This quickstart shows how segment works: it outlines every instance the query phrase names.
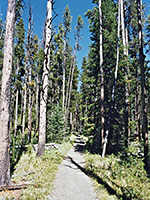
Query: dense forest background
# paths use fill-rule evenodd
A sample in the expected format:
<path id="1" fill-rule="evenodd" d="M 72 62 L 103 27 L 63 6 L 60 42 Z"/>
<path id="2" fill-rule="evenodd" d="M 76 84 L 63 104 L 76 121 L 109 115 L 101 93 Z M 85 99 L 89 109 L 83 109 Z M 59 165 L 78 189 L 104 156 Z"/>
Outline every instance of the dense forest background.
<path id="1" fill-rule="evenodd" d="M 83 18 L 79 15 L 77 19 L 74 35 L 74 46 L 70 46 L 69 38 L 71 29 L 71 11 L 67 5 L 64 9 L 62 20 L 57 27 L 53 26 L 57 14 L 54 8 L 58 6 L 51 0 L 51 17 L 45 23 L 45 27 L 43 31 L 43 36 L 41 42 L 33 31 L 34 21 L 33 23 L 32 6 L 29 7 L 28 30 L 25 30 L 23 15 L 25 5 L 23 0 L 16 0 L 14 41 L 10 90 L 11 90 L 9 113 L 10 155 L 12 169 L 18 160 L 21 150 L 12 147 L 22 145 L 39 143 L 39 155 L 43 154 L 43 145 L 50 142 L 59 143 L 69 139 L 72 134 L 77 135 L 82 135 L 87 137 L 87 149 L 94 153 L 100 153 L 104 158 L 105 154 L 117 153 L 119 152 L 126 156 L 129 149 L 132 145 L 139 148 L 137 156 L 142 156 L 147 170 L 149 167 L 149 162 L 148 135 L 150 115 L 150 68 L 149 64 L 150 34 L 150 17 L 145 14 L 145 7 L 140 0 L 119 0 L 118 2 L 111 0 L 103 1 L 93 0 L 94 7 L 86 12 L 85 16 L 88 20 L 91 43 L 88 50 L 88 55 L 83 58 L 81 70 L 77 65 L 76 60 L 78 53 L 82 48 L 80 41 L 82 39 L 82 30 L 84 26 Z M 1 91 L 3 69 L 4 47 L 4 41 L 6 30 L 6 22 L 0 19 L 0 89 Z M 45 117 L 41 118 L 45 111 L 46 128 L 44 133 L 42 122 Z M 45 133 L 42 140 L 39 141 L 40 135 Z M 46 104 L 46 111 L 42 110 L 44 103 Z M 47 34 L 49 34 L 49 39 L 46 38 Z"/>

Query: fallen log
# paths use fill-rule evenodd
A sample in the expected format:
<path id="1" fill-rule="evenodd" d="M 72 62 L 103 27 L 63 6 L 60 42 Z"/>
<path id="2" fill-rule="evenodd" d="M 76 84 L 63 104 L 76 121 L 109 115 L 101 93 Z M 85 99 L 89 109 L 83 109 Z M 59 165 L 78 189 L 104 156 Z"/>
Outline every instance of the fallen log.
<path id="1" fill-rule="evenodd" d="M 38 148 L 38 144 L 30 144 L 29 145 L 25 145 L 13 146 L 9 147 L 12 148 L 17 148 L 15 149 L 20 148 L 25 148 L 32 147 L 36 152 Z M 46 143 L 45 146 L 46 149 L 49 150 L 49 148 L 55 148 L 60 151 L 61 151 L 55 143 Z"/>
<path id="2" fill-rule="evenodd" d="M 0 187 L 0 191 L 9 190 L 18 190 L 27 188 L 29 186 L 36 186 L 33 184 L 21 184 L 19 185 L 10 185 L 2 186 Z"/>

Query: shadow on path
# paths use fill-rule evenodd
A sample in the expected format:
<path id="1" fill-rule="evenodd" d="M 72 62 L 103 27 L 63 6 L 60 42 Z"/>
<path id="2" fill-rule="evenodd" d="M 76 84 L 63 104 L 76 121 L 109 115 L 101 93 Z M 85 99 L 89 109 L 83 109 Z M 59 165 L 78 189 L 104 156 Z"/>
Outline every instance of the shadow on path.
<path id="1" fill-rule="evenodd" d="M 78 152 L 76 152 L 74 147 L 72 147 L 65 158 L 62 163 L 59 167 L 54 184 L 54 189 L 52 193 L 51 200 L 97 200 L 96 195 L 90 179 L 82 169 L 83 168 L 85 164 L 83 156 Z"/>
<path id="2" fill-rule="evenodd" d="M 68 156 L 68 157 L 74 165 L 75 165 L 83 172 L 88 176 L 95 179 L 95 181 L 96 179 L 98 183 L 103 185 L 106 188 L 110 195 L 115 195 L 119 198 L 118 199 L 126 200 L 130 200 L 130 198 L 128 198 L 125 196 L 118 196 L 118 195 L 114 189 L 107 184 L 108 183 L 104 181 L 97 175 L 92 171 L 88 170 L 86 170 L 86 168 L 76 162 L 73 158 Z M 76 152 L 80 152 L 83 153 L 84 151 L 84 146 L 80 146 L 80 144 L 75 146 L 75 150 Z"/>

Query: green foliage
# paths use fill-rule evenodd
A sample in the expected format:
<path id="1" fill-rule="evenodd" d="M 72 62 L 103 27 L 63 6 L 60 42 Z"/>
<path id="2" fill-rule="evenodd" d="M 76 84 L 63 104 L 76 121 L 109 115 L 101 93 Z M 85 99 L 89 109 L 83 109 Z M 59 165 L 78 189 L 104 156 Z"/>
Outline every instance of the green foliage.
<path id="1" fill-rule="evenodd" d="M 100 158 L 102 157 L 98 155 L 87 154 L 85 155 L 86 161 L 86 168 L 89 173 L 98 180 L 98 178 L 101 179 L 101 183 L 105 183 L 105 187 L 107 188 L 111 188 L 119 199 L 149 199 L 150 195 L 150 181 L 144 169 L 144 164 L 141 158 L 137 157 L 135 153 L 138 153 L 138 149 L 139 147 L 137 145 L 133 144 L 125 155 L 116 156 L 112 154 L 104 159 Z"/>
<path id="2" fill-rule="evenodd" d="M 24 7 L 25 7 L 24 0 L 16 0 L 16 21 L 20 20 L 21 17 L 23 13 Z"/>
<path id="3" fill-rule="evenodd" d="M 14 61 L 15 65 L 18 65 L 14 67 L 19 68 L 18 71 L 20 70 L 21 71 L 23 67 L 24 55 L 25 57 L 24 53 L 25 49 L 24 50 L 25 42 L 25 34 L 24 21 L 22 17 L 23 13 L 22 11 L 24 7 L 24 3 L 23 0 L 17 0 L 16 5 L 16 23 L 15 32 L 14 49 Z M 21 74 L 23 73 L 19 74 L 21 76 L 24 74 Z"/>
<path id="4" fill-rule="evenodd" d="M 16 167 L 15 166 L 15 171 L 13 175 L 12 176 L 12 182 L 16 184 L 21 184 L 25 183 L 34 185 L 30 186 L 26 189 L 21 191 L 21 193 L 19 199 L 26 199 L 30 200 L 35 199 L 49 199 L 53 188 L 53 183 L 59 164 L 62 162 L 63 158 L 68 151 L 71 147 L 72 146 L 68 143 L 63 143 L 65 144 L 59 145 L 59 150 L 53 149 L 49 151 L 46 151 L 44 155 L 40 158 L 36 156 L 36 152 L 32 151 L 28 151 L 27 153 L 23 153 L 23 154 Z M 16 198 L 11 195 L 11 199 Z M 10 199 L 10 195 L 6 198 Z"/>
<path id="5" fill-rule="evenodd" d="M 64 114 L 62 110 L 62 107 L 57 105 L 55 105 L 55 108 L 54 106 L 53 110 L 48 112 L 47 127 L 47 142 L 62 142 L 64 133 Z"/>
<path id="6" fill-rule="evenodd" d="M 22 152 L 26 149 L 22 148 L 23 142 L 22 137 L 19 135 L 18 134 L 15 138 L 12 134 L 11 136 L 10 145 L 10 163 L 11 173 L 13 173 L 15 166 L 18 162 L 22 153 Z"/>
<path id="7" fill-rule="evenodd" d="M 82 132 L 86 135 L 91 135 L 95 136 L 91 140 L 91 148 L 94 152 L 95 147 L 99 152 L 101 148 L 100 145 L 101 138 L 100 137 L 100 132 L 101 126 L 100 121 L 101 111 L 100 113 L 101 104 L 100 95 L 101 91 L 100 90 L 101 86 L 100 83 L 101 79 L 100 74 L 100 65 L 99 60 L 100 62 L 99 51 L 99 27 L 100 29 L 99 20 L 99 16 L 98 1 L 93 1 L 96 5 L 92 10 L 88 10 L 84 15 L 88 18 L 89 26 L 89 30 L 91 34 L 91 43 L 89 47 L 89 52 L 87 58 L 83 58 L 81 79 L 82 83 L 81 88 L 81 109 L 82 114 L 81 119 L 83 124 L 82 128 Z M 117 14 L 117 10 L 114 1 L 109 0 L 107 1 L 102 1 L 102 5 L 103 43 L 103 52 L 104 60 L 103 64 L 104 74 L 104 78 L 105 98 L 104 102 L 105 112 L 105 125 L 106 127 L 107 120 L 110 104 L 111 94 L 114 78 L 116 60 L 117 38 L 117 17 L 116 19 Z M 114 112 L 112 117 L 113 121 L 112 122 L 113 126 L 111 130 L 112 134 L 114 138 L 118 137 L 118 134 L 122 133 L 123 128 L 118 129 L 124 124 L 119 125 L 122 121 L 117 119 L 122 117 L 120 113 L 121 111 L 121 105 L 123 105 L 124 98 L 122 91 L 124 86 L 122 83 L 121 87 L 117 84 L 120 91 L 118 90 L 118 94 L 117 99 L 115 103 L 117 108 Z M 116 122 L 119 122 L 115 128 Z"/>
<path id="8" fill-rule="evenodd" d="M 82 31 L 80 30 L 84 28 L 84 24 L 83 19 L 81 16 L 82 15 L 79 15 L 77 20 L 77 24 L 76 28 L 77 32 L 78 32 Z"/>
<path id="9" fill-rule="evenodd" d="M 68 34 L 66 33 L 71 31 L 71 21 L 72 19 L 69 7 L 67 6 L 69 5 L 67 5 L 64 12 L 63 16 L 63 20 L 64 30 L 65 35 Z"/>

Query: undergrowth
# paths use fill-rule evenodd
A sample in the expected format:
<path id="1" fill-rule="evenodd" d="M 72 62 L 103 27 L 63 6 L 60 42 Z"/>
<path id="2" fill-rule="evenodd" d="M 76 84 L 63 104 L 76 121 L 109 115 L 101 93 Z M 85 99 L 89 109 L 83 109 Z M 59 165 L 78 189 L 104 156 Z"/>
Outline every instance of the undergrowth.
<path id="1" fill-rule="evenodd" d="M 11 199 L 32 200 L 38 199 L 40 200 L 49 199 L 53 186 L 53 182 L 59 165 L 62 161 L 65 155 L 71 147 L 70 143 L 65 143 L 59 146 L 59 150 L 55 149 L 49 150 L 51 151 L 46 151 L 44 155 L 40 158 L 36 156 L 36 152 L 30 150 L 27 152 L 22 154 L 22 155 L 17 165 L 13 175 L 12 178 L 12 182 L 15 184 L 30 184 L 33 186 L 30 186 L 26 189 L 22 190 L 18 198 L 14 197 L 11 196 Z"/>
<path id="2" fill-rule="evenodd" d="M 96 183 L 96 188 L 99 190 L 101 184 L 101 188 L 103 184 L 104 188 L 106 188 L 109 193 L 109 194 L 114 195 L 119 199 L 130 200 L 146 200 L 150 199 L 150 180 L 147 176 L 146 172 L 144 169 L 144 164 L 141 158 L 134 154 L 132 154 L 129 150 L 126 155 L 122 156 L 122 155 L 118 156 L 112 155 L 108 156 L 103 159 L 100 155 L 95 155 L 88 153 L 85 154 L 86 164 L 86 169 L 89 174 L 93 177 L 97 184 Z M 107 195 L 101 199 L 110 199 Z M 101 193 L 100 190 L 99 193 Z"/>

